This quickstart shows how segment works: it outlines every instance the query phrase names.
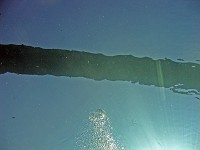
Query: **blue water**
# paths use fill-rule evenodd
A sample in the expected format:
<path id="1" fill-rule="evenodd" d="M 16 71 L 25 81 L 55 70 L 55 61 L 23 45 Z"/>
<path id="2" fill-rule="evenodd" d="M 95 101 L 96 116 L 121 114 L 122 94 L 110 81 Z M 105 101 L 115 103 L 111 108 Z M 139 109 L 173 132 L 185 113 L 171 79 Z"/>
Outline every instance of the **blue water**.
<path id="1" fill-rule="evenodd" d="M 200 145 L 199 140 L 199 128 L 200 102 L 192 95 L 184 95 L 176 94 L 168 89 L 138 85 L 127 82 L 97 81 L 81 78 L 53 77 L 54 76 L 31 76 L 10 74 L 0 75 L 1 87 L 1 93 L 0 97 L 1 101 L 0 109 L 1 113 L 1 144 L 2 150 L 29 149 L 47 150 L 50 149 L 54 150 L 69 149 L 81 149 L 78 144 L 81 138 L 91 136 L 84 132 L 91 130 L 89 124 L 89 116 L 98 109 L 104 110 L 109 118 L 112 129 L 112 135 L 118 143 L 128 149 L 173 149 L 180 147 L 179 149 L 194 150 L 198 149 Z"/>
<path id="2" fill-rule="evenodd" d="M 109 119 L 109 131 L 107 134 L 111 136 L 118 149 L 135 150 L 200 150 L 200 101 L 197 94 L 189 95 L 175 93 L 169 89 L 160 87 L 141 85 L 123 81 L 96 81 L 80 77 L 74 78 L 64 77 L 25 75 L 20 75 L 7 73 L 0 76 L 0 150 L 71 150 L 88 149 L 79 143 L 85 143 L 86 146 L 90 145 L 89 141 L 94 142 L 91 137 L 92 133 L 99 130 L 92 130 L 90 119 L 91 114 L 100 109 L 106 112 L 106 115 Z M 162 2 L 158 0 L 128 0 L 124 1 L 118 0 L 103 1 L 95 0 L 70 0 L 66 1 L 60 0 L 33 0 L 13 1 L 9 0 L 0 2 L 0 44 L 24 44 L 46 48 L 55 48 L 72 49 L 110 55 L 123 54 L 129 54 L 141 57 L 150 57 L 154 59 L 161 58 L 169 58 L 173 60 L 182 59 L 186 61 L 199 63 L 200 57 L 200 10 L 199 12 L 200 3 L 196 0 L 166 0 Z"/>
<path id="3" fill-rule="evenodd" d="M 92 0 L 69 0 L 65 1 L 61 0 L 37 0 L 33 1 L 29 0 L 19 1 L 21 2 L 8 0 L 0 3 L 0 20 L 1 18 L 0 31 L 1 35 L 0 39 L 0 43 L 23 44 L 48 48 L 55 48 L 74 49 L 82 51 L 89 51 L 98 53 L 102 53 L 110 55 L 123 54 L 131 54 L 137 56 L 148 56 L 154 58 L 165 58 L 165 57 L 173 59 L 182 58 L 189 61 L 193 61 L 200 58 L 200 28 L 199 9 L 200 5 L 198 0 L 167 0 L 163 1 L 157 0 L 128 0 L 124 1 L 120 0 Z"/>

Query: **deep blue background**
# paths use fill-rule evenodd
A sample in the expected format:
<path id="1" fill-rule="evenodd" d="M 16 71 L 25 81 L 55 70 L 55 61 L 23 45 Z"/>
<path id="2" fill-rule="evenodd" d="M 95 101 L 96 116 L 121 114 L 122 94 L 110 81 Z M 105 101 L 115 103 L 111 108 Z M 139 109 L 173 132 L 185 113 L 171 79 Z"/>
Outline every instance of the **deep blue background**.
<path id="1" fill-rule="evenodd" d="M 110 55 L 121 54 L 132 54 L 138 56 L 147 56 L 155 58 L 164 58 L 164 57 L 176 59 L 179 57 L 189 61 L 193 61 L 200 58 L 200 3 L 198 0 L 167 0 L 163 1 L 157 0 L 86 0 L 36 0 L 32 1 L 28 0 L 9 0 L 1 3 L 0 10 L 1 14 L 0 19 L 0 43 L 10 43 L 25 44 L 49 48 L 55 48 L 74 49 L 95 52 L 99 52 Z"/>

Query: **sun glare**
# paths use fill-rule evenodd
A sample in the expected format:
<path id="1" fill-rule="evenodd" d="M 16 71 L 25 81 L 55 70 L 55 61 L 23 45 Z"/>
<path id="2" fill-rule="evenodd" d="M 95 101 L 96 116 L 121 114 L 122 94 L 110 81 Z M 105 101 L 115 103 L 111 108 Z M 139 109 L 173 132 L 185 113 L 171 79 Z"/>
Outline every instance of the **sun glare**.
<path id="1" fill-rule="evenodd" d="M 178 144 L 172 144 L 168 143 L 168 145 L 162 145 L 158 144 L 154 145 L 150 145 L 145 147 L 140 146 L 142 147 L 140 149 L 139 147 L 136 149 L 141 150 L 192 150 L 192 149 L 184 145 Z"/>

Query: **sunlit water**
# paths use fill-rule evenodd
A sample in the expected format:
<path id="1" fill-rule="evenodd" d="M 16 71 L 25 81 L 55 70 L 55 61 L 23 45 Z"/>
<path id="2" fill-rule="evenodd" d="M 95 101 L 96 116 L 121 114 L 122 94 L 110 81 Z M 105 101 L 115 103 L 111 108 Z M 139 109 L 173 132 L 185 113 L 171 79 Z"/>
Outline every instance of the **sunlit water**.
<path id="1" fill-rule="evenodd" d="M 42 77 L 34 76 L 27 76 L 11 74 L 5 74 L 0 77 L 2 86 L 0 98 L 1 103 L 0 107 L 1 115 L 1 122 L 0 126 L 4 135 L 1 141 L 1 146 L 8 147 L 9 150 L 26 150 L 28 146 L 30 150 L 38 149 L 39 150 L 106 150 L 180 150 L 199 150 L 200 146 L 200 123 L 199 119 L 200 113 L 200 100 L 194 97 L 198 95 L 177 94 L 169 89 L 135 84 L 129 82 L 95 81 L 82 78 L 71 78 L 46 76 Z"/>

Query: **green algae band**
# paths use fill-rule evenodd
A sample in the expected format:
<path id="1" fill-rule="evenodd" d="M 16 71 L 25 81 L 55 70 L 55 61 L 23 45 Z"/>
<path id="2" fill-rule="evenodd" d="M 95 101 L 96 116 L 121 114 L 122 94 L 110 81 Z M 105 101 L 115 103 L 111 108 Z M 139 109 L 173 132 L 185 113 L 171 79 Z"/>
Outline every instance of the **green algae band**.
<path id="1" fill-rule="evenodd" d="M 200 65 L 195 63 L 175 62 L 169 59 L 164 59 L 154 60 L 148 57 L 140 58 L 130 55 L 106 56 L 102 54 L 96 54 L 85 52 L 55 49 L 43 49 L 38 47 L 34 47 L 22 45 L 0 45 L 0 75 L 7 72 L 19 74 L 40 75 L 69 76 L 67 77 L 83 77 L 92 79 L 97 80 L 103 80 L 105 79 L 113 81 L 130 81 L 134 83 L 138 82 L 139 84 L 148 85 L 152 85 L 160 87 L 171 88 L 175 92 L 186 94 L 194 93 L 199 95 L 200 87 Z M 178 91 L 178 89 L 182 89 L 191 90 L 186 92 L 182 91 Z"/>

